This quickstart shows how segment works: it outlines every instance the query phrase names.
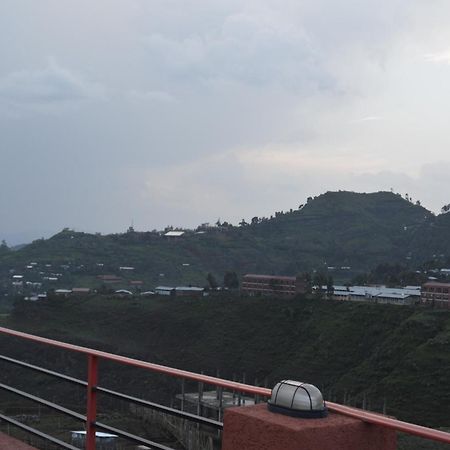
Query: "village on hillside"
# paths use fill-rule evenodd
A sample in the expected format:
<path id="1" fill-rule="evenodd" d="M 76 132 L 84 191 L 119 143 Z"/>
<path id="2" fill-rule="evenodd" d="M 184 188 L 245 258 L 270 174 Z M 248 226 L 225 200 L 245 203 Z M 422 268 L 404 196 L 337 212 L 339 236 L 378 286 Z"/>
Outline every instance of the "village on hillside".
<path id="1" fill-rule="evenodd" d="M 268 274 L 246 274 L 239 278 L 235 272 L 226 272 L 223 283 L 219 283 L 211 273 L 205 278 L 205 286 L 185 285 L 151 285 L 135 276 L 135 268 L 130 266 L 119 266 L 115 272 L 104 273 L 104 265 L 99 262 L 91 273 L 82 265 L 75 266 L 64 264 L 55 267 L 51 264 L 41 264 L 33 260 L 21 270 L 11 267 L 6 278 L 0 281 L 3 298 L 22 298 L 29 301 L 37 301 L 52 297 L 77 297 L 101 294 L 123 297 L 145 297 L 156 296 L 179 297 L 200 297 L 217 294 L 224 290 L 238 292 L 243 296 L 270 296 L 276 298 L 292 298 L 303 295 L 315 295 L 332 300 L 401 305 L 421 305 L 439 308 L 450 309 L 450 272 L 450 268 L 431 269 L 426 275 L 426 281 L 420 285 L 390 286 L 383 284 L 334 284 L 331 275 L 322 279 L 305 274 L 296 276 L 284 276 Z M 87 280 L 86 285 L 82 284 L 83 278 Z M 332 273 L 332 266 L 327 273 Z M 165 274 L 160 274 L 162 280 Z"/>

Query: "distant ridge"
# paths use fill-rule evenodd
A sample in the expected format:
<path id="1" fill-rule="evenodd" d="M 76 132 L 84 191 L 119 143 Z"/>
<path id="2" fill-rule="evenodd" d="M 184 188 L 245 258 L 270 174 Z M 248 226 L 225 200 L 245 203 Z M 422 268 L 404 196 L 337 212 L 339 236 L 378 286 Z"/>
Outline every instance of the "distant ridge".
<path id="1" fill-rule="evenodd" d="M 419 264 L 437 255 L 450 255 L 450 215 L 446 214 L 437 216 L 421 206 L 406 200 L 399 195 L 390 192 L 360 193 L 341 191 L 326 193 L 310 199 L 303 205 L 287 212 L 278 212 L 268 218 L 255 217 L 248 223 L 244 222 L 239 226 L 224 224 L 206 229 L 202 234 L 187 230 L 182 237 L 171 240 L 156 232 L 130 232 L 105 236 L 76 232 L 66 229 L 47 240 L 38 240 L 16 251 L 0 255 L 0 269 L 5 270 L 11 266 L 25 265 L 31 260 L 59 264 L 74 263 L 87 268 L 102 263 L 112 271 L 119 266 L 132 266 L 136 268 L 136 276 L 154 282 L 163 274 L 165 282 L 204 282 L 206 273 L 211 272 L 220 276 L 226 271 L 280 274 L 296 274 L 302 271 L 325 269 L 329 267 L 349 267 L 360 270 L 371 268 L 382 262 L 399 262 L 411 265 Z"/>

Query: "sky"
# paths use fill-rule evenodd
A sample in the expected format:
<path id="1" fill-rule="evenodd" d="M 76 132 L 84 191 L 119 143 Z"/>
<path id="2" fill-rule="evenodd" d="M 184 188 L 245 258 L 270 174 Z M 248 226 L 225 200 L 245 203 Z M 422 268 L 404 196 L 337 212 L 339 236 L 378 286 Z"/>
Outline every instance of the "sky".
<path id="1" fill-rule="evenodd" d="M 89 232 L 123 232 L 133 223 L 136 230 L 161 229 L 168 225 L 190 227 L 220 219 L 234 223 L 256 216 L 270 216 L 273 212 L 297 207 L 309 197 L 331 190 L 377 191 L 390 189 L 410 196 L 435 212 L 450 201 L 450 2 L 446 0 L 247 0 L 39 0 L 1 0 L 0 11 L 0 237 L 12 245 L 51 235 L 66 227 Z"/>

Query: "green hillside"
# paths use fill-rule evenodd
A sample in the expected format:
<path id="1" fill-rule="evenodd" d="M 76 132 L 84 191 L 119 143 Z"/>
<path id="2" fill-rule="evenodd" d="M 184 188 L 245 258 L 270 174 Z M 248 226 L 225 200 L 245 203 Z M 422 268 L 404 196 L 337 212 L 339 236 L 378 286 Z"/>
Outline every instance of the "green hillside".
<path id="1" fill-rule="evenodd" d="M 17 251 L 1 250 L 0 255 L 0 275 L 5 279 L 13 268 L 19 274 L 30 261 L 38 262 L 33 275 L 33 269 L 26 272 L 32 278 L 39 278 L 37 272 L 59 272 L 59 286 L 87 285 L 98 286 L 96 276 L 102 274 L 119 274 L 119 266 L 131 266 L 135 268 L 128 278 L 144 280 L 148 286 L 171 283 L 205 284 L 206 273 L 212 272 L 220 280 L 226 271 L 234 271 L 240 274 L 251 272 L 282 274 L 293 274 L 332 266 L 338 268 L 337 279 L 350 275 L 338 270 L 342 267 L 351 267 L 351 273 L 366 270 L 382 262 L 420 263 L 433 257 L 435 253 L 450 255 L 450 216 L 435 216 L 424 208 L 413 204 L 390 192 L 364 194 L 349 192 L 329 192 L 309 201 L 298 209 L 287 212 L 278 212 L 271 218 L 255 218 L 238 226 L 223 226 L 208 228 L 200 233 L 187 230 L 183 237 L 172 240 L 157 232 L 131 232 L 106 236 L 75 232 L 67 229 L 46 240 L 38 240 Z M 52 264 L 51 268 L 41 269 L 46 264 Z"/>
<path id="2" fill-rule="evenodd" d="M 59 299 L 33 303 L 20 301 L 6 324 L 13 328 L 106 350 L 176 367 L 215 375 L 217 370 L 226 378 L 246 376 L 248 382 L 267 380 L 269 386 L 284 378 L 293 378 L 314 383 L 321 387 L 327 398 L 359 406 L 365 402 L 372 410 L 381 411 L 385 402 L 388 413 L 403 419 L 436 427 L 449 426 L 450 408 L 450 355 L 448 351 L 450 340 L 450 312 L 403 307 L 303 299 L 284 300 L 268 298 L 211 297 L 200 300 L 159 298 L 147 299 L 122 299 L 99 296 L 83 299 Z M 40 360 L 64 370 L 71 368 L 84 377 L 85 363 L 71 357 L 60 358 L 44 349 L 32 350 L 28 344 L 11 344 L 11 340 L 1 338 L 0 352 L 33 361 Z M 133 390 L 145 389 L 148 394 L 159 397 L 162 387 L 150 385 L 148 376 L 142 373 L 133 375 Z M 132 390 L 123 372 L 116 369 L 107 372 L 107 381 Z M 157 382 L 175 394 L 180 386 L 159 378 Z M 53 385 L 40 383 L 38 390 L 51 389 Z"/>

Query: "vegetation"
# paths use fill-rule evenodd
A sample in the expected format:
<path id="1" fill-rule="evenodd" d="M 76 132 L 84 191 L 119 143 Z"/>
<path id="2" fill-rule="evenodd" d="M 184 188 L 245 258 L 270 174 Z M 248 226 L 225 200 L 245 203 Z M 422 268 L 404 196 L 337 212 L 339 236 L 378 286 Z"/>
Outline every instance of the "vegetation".
<path id="1" fill-rule="evenodd" d="M 357 406 L 365 405 L 376 412 L 387 406 L 387 412 L 402 419 L 432 426 L 446 426 L 450 411 L 450 355 L 448 351 L 450 339 L 450 312 L 418 309 L 388 305 L 364 304 L 300 298 L 289 300 L 266 298 L 248 298 L 227 294 L 203 299 L 168 298 L 130 299 L 100 296 L 83 299 L 58 299 L 32 303 L 19 301 L 7 323 L 12 328 L 136 357 L 158 363 L 215 375 L 219 369 L 221 376 L 232 379 L 246 373 L 246 381 L 266 380 L 269 386 L 284 378 L 294 378 L 318 384 L 329 399 Z M 13 356 L 17 354 L 32 362 L 52 361 L 65 371 L 72 370 L 84 377 L 85 362 L 80 363 L 73 357 L 56 357 L 54 352 L 43 349 L 35 350 L 25 344 L 10 345 L 11 340 L 2 338 L 0 352 Z M 181 387 L 170 380 L 159 380 L 157 386 L 150 385 L 147 374 L 133 375 L 133 389 L 158 398 L 164 389 L 175 395 Z M 126 374 L 116 368 L 106 378 L 121 387 L 131 385 L 123 378 Z M 37 382 L 34 375 L 24 381 L 32 385 Z M 8 377 L 6 369 L 1 376 Z"/>
<path id="2" fill-rule="evenodd" d="M 310 199 L 296 210 L 275 213 L 274 217 L 245 219 L 237 226 L 218 221 L 216 226 L 187 230 L 181 238 L 168 239 L 160 232 L 137 232 L 130 228 L 127 233 L 102 236 L 65 229 L 48 240 L 41 239 L 19 249 L 11 249 L 3 242 L 0 247 L 0 325 L 185 369 L 233 378 L 272 385 L 283 377 L 310 381 L 322 388 L 327 399 L 386 412 L 402 419 L 436 427 L 447 426 L 450 413 L 450 312 L 388 305 L 344 303 L 325 300 L 336 282 L 403 284 L 419 284 L 425 280 L 424 272 L 450 266 L 450 214 L 435 216 L 417 203 L 388 192 L 361 194 L 346 192 L 331 192 Z M 241 297 L 237 292 L 240 276 L 245 273 L 302 275 L 310 294 L 313 283 L 322 287 L 323 292 L 289 300 Z M 173 380 L 106 365 L 103 366 L 104 385 L 169 403 L 180 390 L 180 384 Z M 0 353 L 61 370 L 81 378 L 85 377 L 85 361 L 73 355 L 65 356 L 56 351 L 1 337 Z M 110 295 L 116 288 L 132 286 L 134 291 L 175 283 L 201 285 L 213 290 L 220 284 L 229 290 L 203 299 L 146 297 L 117 298 Z M 35 392 L 68 399 L 73 391 L 43 377 L 29 374 L 17 380 L 12 368 L 5 366 L 0 373 L 3 382 L 20 383 Z M 93 287 L 98 291 L 89 296 L 65 298 L 52 294 L 58 288 Z M 39 291 L 48 291 L 48 300 L 29 302 L 16 295 Z M 400 444 L 401 449 L 440 448 L 418 444 L 406 437 Z M 16 288 L 12 281 L 13 274 L 23 274 L 23 288 Z M 120 284 L 107 284 L 105 274 L 120 278 Z"/>
<path id="3" fill-rule="evenodd" d="M 0 253 L 0 278 L 8 278 L 11 268 L 20 274 L 31 261 L 52 265 L 53 271 L 63 273 L 59 278 L 60 286 L 79 285 L 100 287 L 100 283 L 95 277 L 100 274 L 117 273 L 120 266 L 130 266 L 136 269 L 128 276 L 145 281 L 146 285 L 177 283 L 205 285 L 208 273 L 220 281 L 227 272 L 295 275 L 307 271 L 325 271 L 332 266 L 335 280 L 343 281 L 383 263 L 399 264 L 411 268 L 438 257 L 447 262 L 450 252 L 450 215 L 444 214 L 436 217 L 424 208 L 390 192 L 363 194 L 348 192 L 328 192 L 289 212 L 277 212 L 269 218 L 253 217 L 249 224 L 244 219 L 238 227 L 218 221 L 215 227 L 201 227 L 196 231 L 189 230 L 180 238 L 167 238 L 160 232 L 138 232 L 131 230 L 123 234 L 105 235 L 82 233 L 66 229 L 49 239 L 40 239 L 16 251 L 11 251 L 4 245 Z"/>
<path id="4" fill-rule="evenodd" d="M 409 269 L 408 267 L 402 264 L 394 264 L 384 263 L 379 265 L 369 272 L 357 275 L 352 281 L 352 284 L 360 285 L 375 284 L 383 284 L 389 286 L 419 286 L 428 280 L 427 273 L 427 269 L 417 271 Z"/>

